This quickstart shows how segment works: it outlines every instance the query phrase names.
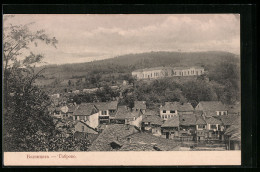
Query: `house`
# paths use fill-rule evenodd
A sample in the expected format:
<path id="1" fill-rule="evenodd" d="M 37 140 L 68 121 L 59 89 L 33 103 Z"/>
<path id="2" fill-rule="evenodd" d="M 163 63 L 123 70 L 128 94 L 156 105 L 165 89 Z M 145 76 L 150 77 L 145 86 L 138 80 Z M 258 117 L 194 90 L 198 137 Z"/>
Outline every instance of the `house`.
<path id="1" fill-rule="evenodd" d="M 118 102 L 116 101 L 111 101 L 109 102 L 102 102 L 92 103 L 98 108 L 99 112 L 99 120 L 100 124 L 105 123 L 107 124 L 110 123 L 110 119 L 114 119 L 115 117 L 116 112 L 117 110 Z"/>
<path id="2" fill-rule="evenodd" d="M 98 134 L 99 134 L 97 130 L 93 128 L 88 125 L 83 121 L 78 121 L 75 126 L 75 130 L 74 137 L 77 139 L 87 139 L 91 141 L 93 141 L 96 137 L 97 139 Z"/>
<path id="3" fill-rule="evenodd" d="M 169 139 L 173 139 L 175 137 L 179 137 L 179 117 L 180 116 L 176 115 L 174 116 L 168 120 L 164 121 L 164 122 L 161 126 L 161 131 L 162 135 L 160 135 L 164 138 Z"/>
<path id="4" fill-rule="evenodd" d="M 224 130 L 223 124 L 221 120 L 220 120 L 216 117 L 205 117 L 205 120 L 207 124 L 208 135 L 208 139 L 213 140 L 218 140 L 222 139 L 222 133 Z"/>
<path id="5" fill-rule="evenodd" d="M 143 119 L 142 120 L 142 128 L 141 126 L 142 131 L 146 131 L 150 132 L 154 135 L 160 136 L 161 134 L 161 125 L 163 124 L 163 120 L 159 117 L 161 116 L 155 115 L 144 115 Z"/>
<path id="6" fill-rule="evenodd" d="M 203 111 L 203 116 L 208 117 L 215 116 L 228 115 L 228 109 L 222 102 L 218 101 L 202 101 L 198 103 L 198 104 L 195 108 L 195 110 L 199 111 Z"/>
<path id="7" fill-rule="evenodd" d="M 77 105 L 69 105 L 67 106 L 68 108 L 67 114 L 69 118 L 74 116 L 73 115 L 73 114 L 77 107 Z"/>
<path id="8" fill-rule="evenodd" d="M 207 123 L 206 122 L 202 116 L 196 116 L 196 140 L 198 141 L 202 141 L 206 139 L 208 135 L 207 127 Z"/>
<path id="9" fill-rule="evenodd" d="M 165 104 L 163 107 L 161 104 L 160 111 L 160 115 L 162 119 L 166 120 L 172 118 L 173 116 L 184 114 L 193 114 L 194 109 L 190 103 L 182 103 L 184 104 L 177 102 L 165 102 Z"/>
<path id="10" fill-rule="evenodd" d="M 241 125 L 233 125 L 227 129 L 224 134 L 225 141 L 227 148 L 227 150 L 241 150 Z"/>
<path id="11" fill-rule="evenodd" d="M 140 132 L 136 127 L 126 124 L 115 124 L 111 125 L 108 125 L 104 130 L 102 133 L 100 133 L 96 140 L 92 143 L 88 150 L 89 151 L 113 151 L 117 150 L 121 148 L 124 141 L 127 137 L 135 133 Z"/>
<path id="12" fill-rule="evenodd" d="M 115 121 L 115 123 L 122 124 L 128 124 L 133 125 L 139 128 L 141 128 L 142 119 L 143 115 L 141 111 L 132 111 L 125 106 L 119 106 L 114 119 Z"/>
<path id="13" fill-rule="evenodd" d="M 196 128 L 196 116 L 194 115 L 184 114 L 186 115 L 181 115 L 179 116 L 180 126 L 180 136 L 181 140 L 194 140 Z"/>
<path id="14" fill-rule="evenodd" d="M 240 117 L 240 115 L 232 114 L 231 114 L 224 116 L 220 116 L 219 119 L 221 120 L 225 130 L 229 128 L 230 126 L 235 125 L 239 125 L 241 120 Z"/>
<path id="15" fill-rule="evenodd" d="M 144 115 L 146 108 L 146 101 L 134 101 L 134 104 L 133 111 L 139 111 L 140 110 Z"/>
<path id="16" fill-rule="evenodd" d="M 155 136 L 150 133 L 147 133 L 139 132 L 128 136 L 127 138 L 126 136 L 119 151 L 176 151 L 180 149 L 180 147 L 179 143 L 174 141 L 174 140 L 167 139 Z"/>
<path id="17" fill-rule="evenodd" d="M 155 67 L 153 68 L 148 68 L 136 70 L 132 72 L 132 76 L 137 78 L 138 79 L 154 79 L 158 78 L 167 77 L 172 75 L 172 68 L 170 67 Z"/>
<path id="18" fill-rule="evenodd" d="M 83 120 L 86 124 L 93 128 L 97 128 L 99 124 L 99 111 L 95 105 L 88 103 L 81 103 L 76 109 L 74 112 L 73 116 L 73 120 L 76 121 L 76 120 L 79 121 Z"/>
<path id="19" fill-rule="evenodd" d="M 173 70 L 173 76 L 193 76 L 200 75 L 204 74 L 204 68 L 200 67 L 199 67 L 193 66 L 195 67 L 174 67 Z"/>

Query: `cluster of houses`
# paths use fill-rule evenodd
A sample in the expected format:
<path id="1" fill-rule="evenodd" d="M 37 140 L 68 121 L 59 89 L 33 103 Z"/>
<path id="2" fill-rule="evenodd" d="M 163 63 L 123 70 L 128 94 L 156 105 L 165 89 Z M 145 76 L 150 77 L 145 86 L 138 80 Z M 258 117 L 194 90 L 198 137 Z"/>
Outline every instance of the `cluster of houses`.
<path id="1" fill-rule="evenodd" d="M 201 101 L 194 109 L 190 103 L 166 102 L 157 109 L 146 109 L 146 101 L 135 101 L 133 109 L 126 106 L 119 106 L 117 101 L 103 102 L 72 104 L 57 108 L 50 109 L 50 113 L 55 119 L 68 120 L 73 122 L 73 129 L 75 134 L 85 138 L 96 138 L 93 143 L 90 150 L 103 150 L 102 146 L 107 150 L 131 150 L 135 149 L 140 150 L 146 149 L 159 150 L 166 150 L 167 144 L 170 150 L 175 150 L 177 141 L 192 141 L 196 142 L 207 141 L 224 141 L 227 145 L 227 149 L 240 149 L 240 140 L 241 135 L 240 128 L 240 112 L 239 105 L 236 107 L 228 107 L 218 101 Z M 101 145 L 104 139 L 106 145 Z M 153 139 L 156 144 L 151 144 Z M 136 138 L 139 142 L 133 142 Z M 168 145 L 175 145 L 174 147 Z M 142 144 L 144 142 L 147 144 Z"/>
<path id="2" fill-rule="evenodd" d="M 165 77 L 180 76 L 196 76 L 204 74 L 204 68 L 195 66 L 193 67 L 162 67 L 148 68 L 136 70 L 132 72 L 132 76 L 136 77 L 138 79 L 153 79 Z"/>

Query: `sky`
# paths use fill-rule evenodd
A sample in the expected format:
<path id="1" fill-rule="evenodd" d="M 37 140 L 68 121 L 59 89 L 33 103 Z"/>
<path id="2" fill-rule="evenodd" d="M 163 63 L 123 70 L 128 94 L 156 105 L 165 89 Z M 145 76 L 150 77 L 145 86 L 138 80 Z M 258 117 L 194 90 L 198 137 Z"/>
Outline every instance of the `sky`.
<path id="1" fill-rule="evenodd" d="M 58 41 L 57 48 L 40 44 L 36 47 L 32 46 L 31 49 L 34 52 L 43 54 L 45 56 L 44 61 L 48 64 L 78 63 L 104 59 L 131 53 L 138 53 L 156 51 L 180 51 L 184 52 L 211 51 L 226 51 L 240 55 L 240 18 L 239 14 L 39 14 L 19 14 L 5 21 L 4 25 L 13 24 L 26 24 L 32 22 L 36 22 L 29 27 L 33 31 L 44 29 L 50 37 L 55 37 Z"/>

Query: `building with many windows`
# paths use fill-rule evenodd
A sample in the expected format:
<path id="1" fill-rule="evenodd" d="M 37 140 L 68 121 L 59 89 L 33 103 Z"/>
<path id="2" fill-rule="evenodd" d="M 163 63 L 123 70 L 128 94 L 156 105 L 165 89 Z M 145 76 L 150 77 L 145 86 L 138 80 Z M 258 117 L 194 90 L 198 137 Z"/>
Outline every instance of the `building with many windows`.
<path id="1" fill-rule="evenodd" d="M 154 67 L 156 68 L 151 68 L 139 69 L 132 72 L 132 76 L 136 77 L 138 79 L 154 79 L 166 77 L 179 76 L 196 76 L 204 74 L 204 68 L 200 67 L 173 67 L 175 68 L 169 67 Z"/>

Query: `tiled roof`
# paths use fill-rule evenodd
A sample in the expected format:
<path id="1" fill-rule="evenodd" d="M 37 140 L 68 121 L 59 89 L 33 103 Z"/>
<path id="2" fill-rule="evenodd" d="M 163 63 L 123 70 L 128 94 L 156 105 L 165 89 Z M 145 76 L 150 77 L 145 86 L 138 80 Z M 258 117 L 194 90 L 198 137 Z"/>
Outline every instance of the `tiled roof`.
<path id="1" fill-rule="evenodd" d="M 120 142 L 122 142 L 124 138 L 137 132 L 139 132 L 136 128 L 136 127 L 129 125 L 129 126 L 122 124 L 115 124 L 111 125 L 108 125 L 108 127 L 104 129 L 104 130 L 92 144 L 89 148 L 88 150 L 91 151 L 111 151 L 112 149 L 110 145 L 110 143 L 116 140 Z"/>
<path id="2" fill-rule="evenodd" d="M 160 150 L 163 151 L 169 151 L 178 150 L 179 148 L 179 144 L 173 140 L 169 139 L 167 139 L 155 136 L 149 133 L 144 133 L 140 132 L 132 135 L 126 138 L 130 138 L 131 139 L 131 143 L 127 143 L 127 141 L 125 141 L 125 143 L 120 150 L 128 150 L 126 151 L 134 150 L 138 150 L 142 151 L 143 150 L 148 151 L 152 150 L 151 148 L 155 147 Z"/>
<path id="3" fill-rule="evenodd" d="M 196 116 L 196 125 L 205 125 L 206 123 L 206 122 L 203 118 L 202 116 Z"/>
<path id="4" fill-rule="evenodd" d="M 180 125 L 186 126 L 195 125 L 196 125 L 196 119 L 195 115 L 189 114 L 185 115 L 180 115 L 179 119 L 180 121 Z"/>
<path id="5" fill-rule="evenodd" d="M 205 120 L 207 124 L 217 124 L 222 125 L 223 124 L 221 120 L 220 120 L 215 117 L 206 117 Z"/>
<path id="6" fill-rule="evenodd" d="M 167 120 L 163 123 L 162 127 L 179 127 L 180 121 L 179 120 L 179 116 L 173 116 L 173 117 Z"/>
<path id="7" fill-rule="evenodd" d="M 144 122 L 150 122 L 150 124 L 158 125 L 162 125 L 163 123 L 163 119 L 160 117 L 156 115 L 151 115 L 144 117 L 145 118 L 141 121 Z"/>
<path id="8" fill-rule="evenodd" d="M 117 109 L 118 102 L 116 101 L 112 101 L 108 102 L 101 102 L 93 103 L 98 109 L 102 111 L 103 110 L 113 110 Z"/>
<path id="9" fill-rule="evenodd" d="M 90 103 L 82 103 L 75 109 L 77 110 L 75 110 L 73 115 L 81 115 L 88 116 L 98 112 L 97 108 L 92 104 Z"/>
<path id="10" fill-rule="evenodd" d="M 134 108 L 132 109 L 146 109 L 146 101 L 134 101 Z"/>
<path id="11" fill-rule="evenodd" d="M 190 103 L 184 103 L 182 104 L 178 102 L 165 102 L 165 105 L 161 107 L 160 106 L 160 110 L 171 110 L 186 111 L 193 111 L 194 109 Z"/>
<path id="12" fill-rule="evenodd" d="M 148 109 L 146 109 L 144 114 L 145 116 L 158 115 L 160 114 L 159 111 Z"/>
<path id="13" fill-rule="evenodd" d="M 199 110 L 206 111 L 227 111 L 228 109 L 222 102 L 218 101 L 203 101 L 199 102 L 199 103 L 202 108 L 203 109 L 199 109 Z"/>
<path id="14" fill-rule="evenodd" d="M 239 141 L 241 141 L 241 126 L 239 125 L 233 125 L 231 126 L 226 130 L 224 134 L 230 136 L 230 140 Z"/>
<path id="15" fill-rule="evenodd" d="M 240 122 L 240 116 L 236 115 L 222 115 L 224 116 L 219 116 L 220 120 L 222 121 L 224 125 L 238 125 Z"/>

